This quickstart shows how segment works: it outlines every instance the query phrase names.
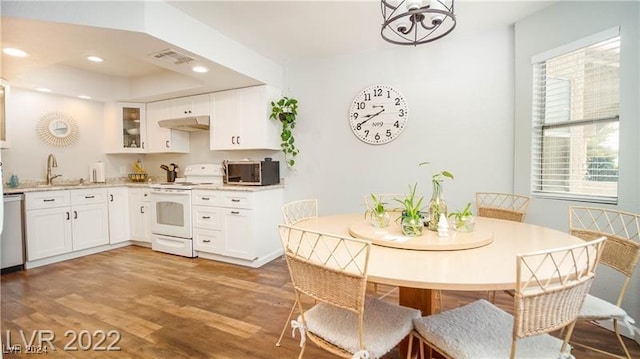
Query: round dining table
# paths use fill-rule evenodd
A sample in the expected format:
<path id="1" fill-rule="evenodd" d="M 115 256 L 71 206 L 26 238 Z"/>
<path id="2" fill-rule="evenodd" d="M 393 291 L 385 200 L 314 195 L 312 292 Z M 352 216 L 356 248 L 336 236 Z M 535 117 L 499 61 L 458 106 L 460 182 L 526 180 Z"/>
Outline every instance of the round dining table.
<path id="1" fill-rule="evenodd" d="M 375 228 L 360 214 L 338 214 L 308 218 L 296 223 L 294 227 L 336 235 L 355 237 L 372 241 L 368 270 L 368 280 L 372 282 L 399 287 L 399 304 L 422 310 L 423 315 L 433 314 L 437 309 L 434 302 L 436 290 L 457 290 L 478 291 L 511 290 L 516 288 L 516 255 L 524 253 L 562 247 L 582 243 L 582 240 L 567 233 L 533 224 L 481 217 L 476 217 L 474 231 L 470 233 L 458 233 L 449 228 L 447 237 L 439 237 L 438 233 L 424 229 L 422 236 L 410 238 L 403 236 L 398 221 L 391 221 L 390 226 L 382 229 Z M 475 238 L 475 244 L 459 245 L 455 242 L 470 240 Z"/>

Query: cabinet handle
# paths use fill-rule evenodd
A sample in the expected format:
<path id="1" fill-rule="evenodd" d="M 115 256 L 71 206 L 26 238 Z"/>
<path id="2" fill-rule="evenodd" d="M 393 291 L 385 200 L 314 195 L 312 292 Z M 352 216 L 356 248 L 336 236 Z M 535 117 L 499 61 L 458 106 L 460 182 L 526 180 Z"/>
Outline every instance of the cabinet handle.
<path id="1" fill-rule="evenodd" d="M 140 206 L 140 213 L 143 214 L 144 214 L 144 206 Z"/>
<path id="2" fill-rule="evenodd" d="M 114 202 L 114 198 L 113 194 L 110 194 L 110 202 Z"/>
<path id="3" fill-rule="evenodd" d="M 70 219 L 70 214 L 67 210 L 66 215 L 67 218 L 65 219 L 68 220 Z"/>
<path id="4" fill-rule="evenodd" d="M 170 141 L 167 140 L 165 143 L 166 148 L 170 148 Z"/>
<path id="5" fill-rule="evenodd" d="M 43 202 L 53 202 L 56 200 L 54 199 L 44 199 Z"/>
<path id="6" fill-rule="evenodd" d="M 201 200 L 204 200 L 207 201 L 211 199 L 208 197 L 201 197 Z"/>
<path id="7" fill-rule="evenodd" d="M 77 211 L 73 211 L 74 213 L 74 219 L 77 219 L 78 217 Z"/>
<path id="8" fill-rule="evenodd" d="M 204 242 L 202 243 L 209 243 L 212 241 L 208 239 L 206 239 L 202 241 Z"/>
<path id="9" fill-rule="evenodd" d="M 203 216 L 202 219 L 209 219 L 212 217 L 208 216 Z"/>
<path id="10" fill-rule="evenodd" d="M 240 202 L 240 200 L 238 199 L 231 199 L 232 202 Z"/>
<path id="11" fill-rule="evenodd" d="M 238 214 L 241 212 L 236 211 L 232 211 L 229 213 L 234 214 Z"/>
<path id="12" fill-rule="evenodd" d="M 235 136 L 232 136 L 231 142 L 233 143 L 231 144 L 236 144 L 235 141 Z"/>
<path id="13" fill-rule="evenodd" d="M 240 136 L 237 136 L 237 141 L 236 141 L 239 146 L 240 144 Z"/>
<path id="14" fill-rule="evenodd" d="M 143 197 L 144 195 L 144 197 L 148 197 L 148 193 L 144 193 Z"/>
<path id="15" fill-rule="evenodd" d="M 143 141 L 141 144 L 142 149 L 146 148 L 145 147 L 145 143 Z"/>
<path id="16" fill-rule="evenodd" d="M 93 195 L 89 195 L 91 196 L 85 196 L 85 199 L 92 199 L 96 197 Z"/>

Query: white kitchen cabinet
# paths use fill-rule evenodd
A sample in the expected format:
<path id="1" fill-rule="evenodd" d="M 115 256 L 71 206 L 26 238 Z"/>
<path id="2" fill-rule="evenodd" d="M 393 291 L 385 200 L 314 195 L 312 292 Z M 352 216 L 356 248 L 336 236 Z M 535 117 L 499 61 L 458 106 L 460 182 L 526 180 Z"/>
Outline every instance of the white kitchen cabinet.
<path id="1" fill-rule="evenodd" d="M 169 104 L 171 118 L 175 118 L 210 115 L 210 94 L 202 94 L 204 95 L 199 95 L 184 97 L 168 100 Z"/>
<path id="2" fill-rule="evenodd" d="M 142 242 L 151 243 L 150 191 L 148 188 L 130 188 L 129 191 L 130 239 L 133 240 Z"/>
<path id="3" fill-rule="evenodd" d="M 159 121 L 173 118 L 171 107 L 171 100 L 164 101 L 152 102 L 147 104 L 147 153 L 190 153 L 190 141 L 189 132 L 159 127 L 158 123 Z"/>
<path id="4" fill-rule="evenodd" d="M 9 82 L 1 78 L 0 79 L 0 148 L 4 149 L 6 148 L 10 148 L 7 132 L 7 120 L 6 120 L 10 103 L 10 86 Z"/>
<path id="5" fill-rule="evenodd" d="M 129 189 L 126 187 L 116 187 L 108 189 L 108 207 L 109 239 L 109 243 L 114 244 L 130 240 L 130 228 L 129 223 L 130 219 L 129 212 Z"/>
<path id="6" fill-rule="evenodd" d="M 81 190 L 30 192 L 25 194 L 26 228 L 27 260 L 31 261 L 107 244 L 109 243 L 107 195 L 106 189 L 85 189 Z"/>
<path id="7" fill-rule="evenodd" d="M 146 137 L 147 133 L 146 124 L 146 106 L 142 103 L 110 103 L 105 106 L 104 135 L 105 153 L 146 153 Z"/>
<path id="8" fill-rule="evenodd" d="M 279 99 L 280 91 L 268 85 L 261 85 L 252 87 L 211 93 L 211 111 L 210 150 L 232 150 L 265 149 L 280 150 L 280 125 L 278 121 L 268 119 L 271 112 L 270 102 Z"/>
<path id="9" fill-rule="evenodd" d="M 192 196 L 192 214 L 194 229 L 194 247 L 201 257 L 254 267 L 258 267 L 279 256 L 282 252 L 277 229 L 277 224 L 282 222 L 280 209 L 283 202 L 283 190 L 279 188 L 265 190 L 251 191 L 219 190 L 194 190 Z"/>

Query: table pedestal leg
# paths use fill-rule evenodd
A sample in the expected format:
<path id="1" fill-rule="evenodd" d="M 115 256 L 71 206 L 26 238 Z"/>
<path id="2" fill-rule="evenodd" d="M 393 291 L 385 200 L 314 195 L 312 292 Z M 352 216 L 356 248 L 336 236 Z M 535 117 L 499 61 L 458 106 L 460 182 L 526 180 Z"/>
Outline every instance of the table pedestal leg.
<path id="1" fill-rule="evenodd" d="M 424 317 L 425 316 L 435 314 L 438 309 L 437 296 L 437 291 L 429 289 L 419 289 L 415 288 L 399 287 L 399 304 L 403 306 L 419 309 Z M 408 348 L 408 339 L 405 339 L 398 347 L 402 358 L 406 357 L 406 355 Z M 425 348 L 425 354 L 431 352 L 433 358 L 444 358 L 438 353 Z M 415 352 L 419 353 L 419 347 L 416 340 L 413 346 Z"/>

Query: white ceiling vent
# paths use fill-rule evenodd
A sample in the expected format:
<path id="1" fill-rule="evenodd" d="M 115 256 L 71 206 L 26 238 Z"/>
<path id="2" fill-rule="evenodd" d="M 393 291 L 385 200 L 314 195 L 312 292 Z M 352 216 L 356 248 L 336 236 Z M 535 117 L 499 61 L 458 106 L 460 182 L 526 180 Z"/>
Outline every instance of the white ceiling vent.
<path id="1" fill-rule="evenodd" d="M 168 49 L 149 55 L 155 58 L 155 59 L 160 60 L 164 62 L 171 63 L 176 65 L 188 63 L 195 60 L 193 58 L 184 54 L 172 49 Z"/>

